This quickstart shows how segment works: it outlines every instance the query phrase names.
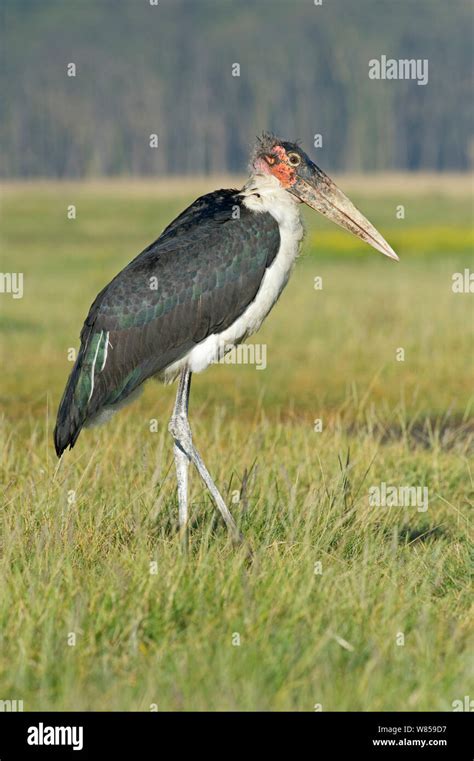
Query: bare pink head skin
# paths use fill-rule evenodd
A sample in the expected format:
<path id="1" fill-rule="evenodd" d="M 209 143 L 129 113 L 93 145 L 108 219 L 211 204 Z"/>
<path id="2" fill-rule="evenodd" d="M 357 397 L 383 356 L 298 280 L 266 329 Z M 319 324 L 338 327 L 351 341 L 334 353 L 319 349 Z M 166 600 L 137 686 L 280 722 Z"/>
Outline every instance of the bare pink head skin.
<path id="1" fill-rule="evenodd" d="M 254 165 L 263 174 L 270 174 L 276 177 L 284 188 L 288 189 L 293 185 L 296 180 L 296 169 L 291 164 L 286 150 L 282 145 L 276 144 L 271 153 L 267 154 L 263 157 L 257 157 L 256 161 Z"/>
<path id="2" fill-rule="evenodd" d="M 273 135 L 265 133 L 258 140 L 254 150 L 251 162 L 251 172 L 256 175 L 270 175 L 276 178 L 282 187 L 299 200 L 364 241 L 377 250 L 392 259 L 398 261 L 398 256 L 384 238 L 328 176 L 314 163 L 298 144 L 280 140 Z"/>

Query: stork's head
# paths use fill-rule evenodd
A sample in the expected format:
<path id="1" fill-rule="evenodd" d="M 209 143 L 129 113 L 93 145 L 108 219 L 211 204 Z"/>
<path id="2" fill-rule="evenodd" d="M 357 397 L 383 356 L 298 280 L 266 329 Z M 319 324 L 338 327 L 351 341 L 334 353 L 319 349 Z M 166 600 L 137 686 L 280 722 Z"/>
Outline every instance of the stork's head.
<path id="1" fill-rule="evenodd" d="M 398 261 L 398 256 L 380 234 L 327 175 L 318 167 L 313 162 L 297 143 L 283 141 L 265 132 L 262 137 L 258 139 L 252 159 L 252 169 L 255 174 L 271 175 L 276 178 L 282 187 L 298 199 L 366 242 L 387 256 Z"/>

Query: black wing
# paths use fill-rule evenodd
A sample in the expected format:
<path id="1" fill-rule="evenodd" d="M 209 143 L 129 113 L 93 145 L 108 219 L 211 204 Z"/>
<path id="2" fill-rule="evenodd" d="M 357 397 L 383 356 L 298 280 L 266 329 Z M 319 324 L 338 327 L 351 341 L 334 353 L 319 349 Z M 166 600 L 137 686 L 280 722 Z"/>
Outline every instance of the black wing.
<path id="1" fill-rule="evenodd" d="M 95 417 L 102 409 L 119 404 L 147 379 L 178 360 L 209 335 L 220 332 L 232 324 L 255 298 L 266 270 L 277 254 L 280 242 L 278 223 L 269 213 L 253 213 L 242 204 L 242 199 L 235 190 L 221 190 L 199 198 L 167 227 L 159 238 L 139 255 L 100 292 L 92 305 L 81 332 L 81 348 L 60 404 L 55 432 L 55 444 L 58 455 L 68 446 L 73 446 L 83 425 Z"/>

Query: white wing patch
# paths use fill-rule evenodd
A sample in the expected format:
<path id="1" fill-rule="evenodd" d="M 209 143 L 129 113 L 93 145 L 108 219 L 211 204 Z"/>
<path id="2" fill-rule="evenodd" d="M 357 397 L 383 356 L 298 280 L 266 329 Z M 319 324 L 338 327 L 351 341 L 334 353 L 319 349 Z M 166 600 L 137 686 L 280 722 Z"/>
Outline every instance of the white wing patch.
<path id="1" fill-rule="evenodd" d="M 110 342 L 109 341 L 109 331 L 106 332 L 105 342 L 104 355 L 101 367 L 99 372 L 102 372 L 105 366 L 107 360 L 108 350 L 109 345 L 111 346 Z"/>
<path id="2" fill-rule="evenodd" d="M 109 331 L 106 332 L 104 337 L 104 331 L 102 330 L 99 336 L 91 367 L 90 378 L 91 385 L 88 399 L 88 403 L 91 399 L 94 391 L 95 380 L 96 364 L 99 352 L 103 346 L 103 356 L 101 366 L 98 372 L 101 373 L 105 366 L 107 359 L 109 345 L 113 348 L 109 340 Z M 103 340 L 103 339 L 105 339 L 105 345 Z"/>

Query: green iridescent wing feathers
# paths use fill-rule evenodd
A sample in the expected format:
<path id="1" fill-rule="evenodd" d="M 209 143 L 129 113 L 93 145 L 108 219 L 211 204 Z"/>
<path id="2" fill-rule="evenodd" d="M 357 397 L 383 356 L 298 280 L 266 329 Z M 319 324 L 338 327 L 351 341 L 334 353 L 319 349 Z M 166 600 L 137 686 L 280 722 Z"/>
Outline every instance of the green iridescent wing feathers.
<path id="1" fill-rule="evenodd" d="M 224 330 L 240 316 L 256 296 L 265 271 L 278 252 L 280 239 L 277 222 L 267 213 L 256 214 L 245 208 L 237 191 L 224 189 L 199 198 L 167 227 L 160 237 L 140 254 L 100 292 L 92 305 L 81 333 L 81 348 L 60 405 L 55 433 L 57 453 L 74 444 L 82 426 L 92 419 L 104 408 L 119 404 L 147 379 L 177 361 L 207 336 Z"/>

